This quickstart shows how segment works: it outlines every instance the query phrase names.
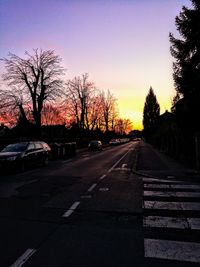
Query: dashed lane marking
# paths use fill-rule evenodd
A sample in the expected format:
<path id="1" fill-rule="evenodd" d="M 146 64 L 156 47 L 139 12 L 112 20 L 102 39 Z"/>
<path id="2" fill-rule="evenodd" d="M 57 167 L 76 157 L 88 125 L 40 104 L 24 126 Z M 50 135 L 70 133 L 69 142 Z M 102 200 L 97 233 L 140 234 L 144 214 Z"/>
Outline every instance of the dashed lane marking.
<path id="1" fill-rule="evenodd" d="M 31 248 L 27 249 L 14 263 L 9 267 L 21 267 L 33 254 L 37 251 L 34 249 Z"/>
<path id="2" fill-rule="evenodd" d="M 88 190 L 88 192 L 92 192 L 93 190 L 97 185 L 97 183 L 95 183 L 91 186 L 90 187 Z"/>
<path id="3" fill-rule="evenodd" d="M 82 195 L 81 198 L 84 199 L 89 199 L 93 197 L 90 195 Z"/>
<path id="4" fill-rule="evenodd" d="M 72 206 L 61 216 L 63 217 L 69 217 L 75 210 L 79 205 L 81 203 L 77 201 L 78 202 L 74 202 Z"/>
<path id="5" fill-rule="evenodd" d="M 103 180 L 106 176 L 105 174 L 103 175 L 99 178 L 99 180 Z"/>

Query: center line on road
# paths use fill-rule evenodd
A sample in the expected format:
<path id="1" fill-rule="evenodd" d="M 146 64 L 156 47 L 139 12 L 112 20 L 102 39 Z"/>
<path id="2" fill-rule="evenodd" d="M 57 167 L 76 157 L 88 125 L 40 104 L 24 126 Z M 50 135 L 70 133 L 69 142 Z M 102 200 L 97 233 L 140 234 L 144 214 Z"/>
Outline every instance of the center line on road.
<path id="1" fill-rule="evenodd" d="M 105 174 L 103 175 L 99 178 L 99 180 L 103 180 L 106 176 Z"/>
<path id="2" fill-rule="evenodd" d="M 72 206 L 61 216 L 63 217 L 69 217 L 75 210 L 79 205 L 81 203 L 77 201 L 78 202 L 74 202 Z"/>
<path id="3" fill-rule="evenodd" d="M 90 192 L 98 185 L 96 183 L 92 185 L 88 190 L 88 192 Z"/>
<path id="4" fill-rule="evenodd" d="M 30 249 L 28 249 L 24 252 L 25 253 L 21 255 L 10 267 L 21 267 L 33 254 L 37 251 L 34 249 L 28 248 Z"/>
<path id="5" fill-rule="evenodd" d="M 130 149 L 116 162 L 108 171 L 109 174 L 119 163 L 131 150 Z"/>

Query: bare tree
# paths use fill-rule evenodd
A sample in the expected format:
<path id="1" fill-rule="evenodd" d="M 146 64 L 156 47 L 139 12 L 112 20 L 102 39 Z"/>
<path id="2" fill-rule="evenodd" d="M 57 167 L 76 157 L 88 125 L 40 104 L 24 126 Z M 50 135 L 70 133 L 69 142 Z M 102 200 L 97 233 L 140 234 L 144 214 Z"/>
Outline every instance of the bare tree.
<path id="1" fill-rule="evenodd" d="M 42 124 L 49 125 L 65 124 L 65 117 L 63 113 L 62 115 L 62 110 L 60 106 L 59 105 L 45 104 L 42 111 Z"/>
<path id="2" fill-rule="evenodd" d="M 133 125 L 130 119 L 126 119 L 118 118 L 116 122 L 116 132 L 120 134 L 121 135 L 122 135 L 126 134 L 132 130 L 133 126 Z"/>
<path id="3" fill-rule="evenodd" d="M 14 126 L 19 119 L 19 118 L 24 121 L 28 120 L 27 119 L 25 113 L 25 111 L 22 104 L 24 100 L 23 99 L 23 95 L 17 89 L 13 87 L 12 89 L 8 89 L 2 88 L 0 90 L 0 114 L 1 120 L 3 120 L 6 124 L 7 125 Z"/>
<path id="4" fill-rule="evenodd" d="M 70 111 L 80 129 L 90 128 L 89 127 L 89 123 L 88 112 L 89 106 L 88 108 L 90 98 L 93 94 L 95 92 L 95 88 L 94 83 L 89 81 L 88 78 L 88 74 L 83 74 L 82 77 L 78 76 L 73 79 L 68 81 L 67 84 L 66 95 L 68 104 L 70 107 L 69 111 Z"/>
<path id="5" fill-rule="evenodd" d="M 64 69 L 60 66 L 61 58 L 55 54 L 53 50 L 48 50 L 46 51 L 35 49 L 32 55 L 25 51 L 26 60 L 14 54 L 9 53 L 8 58 L 1 59 L 5 64 L 6 72 L 2 75 L 3 80 L 8 86 L 4 91 L 5 96 L 10 96 L 12 103 L 10 101 L 10 106 L 14 105 L 19 108 L 20 114 L 23 114 L 24 118 L 26 117 L 25 113 L 26 105 L 31 105 L 31 108 L 33 119 L 37 127 L 41 127 L 41 115 L 43 107 L 45 102 L 50 101 L 56 100 L 56 98 L 61 96 L 63 92 L 63 83 L 61 77 L 64 73 Z"/>
<path id="6" fill-rule="evenodd" d="M 95 95 L 89 98 L 88 103 L 88 129 L 92 131 L 97 130 L 95 129 L 100 129 L 102 125 L 103 119 L 103 111 L 102 107 L 101 96 L 97 90 L 96 95 Z"/>
<path id="7" fill-rule="evenodd" d="M 101 95 L 101 99 L 103 111 L 105 126 L 105 131 L 108 132 L 111 127 L 110 127 L 111 125 L 113 129 L 114 123 L 113 119 L 116 117 L 116 100 L 113 95 L 113 93 L 112 95 L 108 89 L 107 92 L 108 93 L 102 92 Z"/>

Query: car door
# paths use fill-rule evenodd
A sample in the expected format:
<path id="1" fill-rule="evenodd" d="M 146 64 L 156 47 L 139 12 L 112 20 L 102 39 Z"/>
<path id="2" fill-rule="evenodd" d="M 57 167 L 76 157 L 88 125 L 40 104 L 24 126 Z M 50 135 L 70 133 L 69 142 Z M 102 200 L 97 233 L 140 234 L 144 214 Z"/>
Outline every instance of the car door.
<path id="1" fill-rule="evenodd" d="M 45 152 L 43 146 L 40 142 L 36 142 L 35 145 L 35 149 L 37 161 L 37 163 L 41 163 L 45 160 L 44 159 L 45 154 L 44 156 Z"/>
<path id="2" fill-rule="evenodd" d="M 30 143 L 27 148 L 25 158 L 25 162 L 26 166 L 32 166 L 36 161 L 35 149 L 35 145 L 34 143 Z"/>

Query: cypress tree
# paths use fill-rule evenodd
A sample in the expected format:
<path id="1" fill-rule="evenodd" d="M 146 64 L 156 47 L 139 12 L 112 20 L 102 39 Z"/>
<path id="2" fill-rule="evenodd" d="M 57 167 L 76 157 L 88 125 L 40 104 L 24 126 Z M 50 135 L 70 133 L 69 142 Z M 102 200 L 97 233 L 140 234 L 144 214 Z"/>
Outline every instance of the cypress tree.
<path id="1" fill-rule="evenodd" d="M 155 131 L 156 126 L 160 113 L 160 107 L 157 101 L 156 95 L 155 95 L 153 90 L 151 86 L 146 97 L 146 100 L 144 106 L 143 114 L 143 118 L 144 134 L 147 139 L 152 136 Z"/>
<path id="2" fill-rule="evenodd" d="M 177 102 L 183 103 L 181 105 L 177 105 L 179 116 L 182 112 L 182 124 L 186 124 L 190 123 L 190 129 L 196 130 L 200 130 L 200 121 L 199 117 L 200 111 L 200 56 L 200 0 L 191 0 L 192 4 L 192 8 L 191 9 L 184 6 L 183 5 L 182 10 L 175 20 L 176 27 L 180 34 L 180 38 L 175 38 L 170 32 L 171 53 L 175 60 L 173 64 L 173 76 L 176 92 L 180 95 L 182 99 Z"/>

